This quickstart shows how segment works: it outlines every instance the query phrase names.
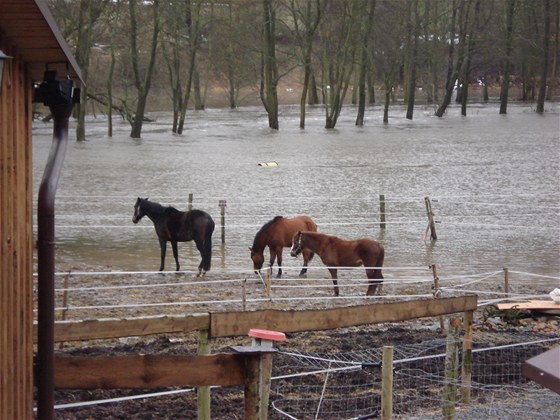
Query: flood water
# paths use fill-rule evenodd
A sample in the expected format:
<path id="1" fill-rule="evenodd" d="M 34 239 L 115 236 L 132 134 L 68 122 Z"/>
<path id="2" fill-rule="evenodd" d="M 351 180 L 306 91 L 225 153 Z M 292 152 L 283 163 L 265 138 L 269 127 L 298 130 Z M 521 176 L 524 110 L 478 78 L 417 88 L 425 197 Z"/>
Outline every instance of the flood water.
<path id="1" fill-rule="evenodd" d="M 106 137 L 106 120 L 93 117 L 88 125 L 89 141 L 77 143 L 71 126 L 69 145 L 56 199 L 57 271 L 78 270 L 131 271 L 153 271 L 159 268 L 159 245 L 151 223 L 146 217 L 136 226 L 131 221 L 134 202 L 138 196 L 186 210 L 189 192 L 194 195 L 193 206 L 209 212 L 215 220 L 213 271 L 252 269 L 248 248 L 260 226 L 277 215 L 291 216 L 305 214 L 315 219 L 320 231 L 346 238 L 368 236 L 383 242 L 386 250 L 386 267 L 425 267 L 436 262 L 441 276 L 508 269 L 544 275 L 560 276 L 560 172 L 559 105 L 549 103 L 545 115 L 537 115 L 531 105 L 509 105 L 507 116 L 499 116 L 497 104 L 471 105 L 468 118 L 460 117 L 458 108 L 451 108 L 445 118 L 436 118 L 432 107 L 416 107 L 414 121 L 405 120 L 405 110 L 395 105 L 389 125 L 382 125 L 382 107 L 368 108 L 365 127 L 354 127 L 355 109 L 345 107 L 336 130 L 324 130 L 324 111 L 321 107 L 308 109 L 306 130 L 299 130 L 299 107 L 281 107 L 280 131 L 270 131 L 263 108 L 215 109 L 189 113 L 185 135 L 177 136 L 171 133 L 171 114 L 149 115 L 156 121 L 144 124 L 143 139 L 130 139 L 128 122 L 115 120 L 115 137 Z M 52 124 L 34 123 L 33 155 L 35 200 L 52 139 Z M 422 241 L 427 223 L 425 196 L 433 201 L 438 241 Z M 183 269 L 196 269 L 200 257 L 192 245 L 182 244 L 178 249 Z M 225 246 L 221 246 L 219 200 L 226 200 Z M 379 194 L 386 196 L 386 229 L 380 229 Z M 284 252 L 284 264 L 293 274 L 300 263 Z M 165 268 L 174 269 L 170 247 Z M 260 167 L 259 162 L 277 161 L 277 167 Z M 318 257 L 311 265 L 321 267 Z"/>

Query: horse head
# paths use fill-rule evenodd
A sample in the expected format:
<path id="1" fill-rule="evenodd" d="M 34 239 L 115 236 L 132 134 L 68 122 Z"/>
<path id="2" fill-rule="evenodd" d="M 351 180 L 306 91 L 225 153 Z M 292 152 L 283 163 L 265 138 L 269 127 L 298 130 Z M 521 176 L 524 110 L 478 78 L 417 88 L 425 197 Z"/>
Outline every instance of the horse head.
<path id="1" fill-rule="evenodd" d="M 253 248 L 249 247 L 249 249 L 251 253 L 251 258 L 253 262 L 255 273 L 256 274 L 258 274 L 258 272 L 262 267 L 264 263 L 264 254 L 262 251 L 260 252 L 254 250 Z"/>
<path id="2" fill-rule="evenodd" d="M 292 240 L 292 246 L 290 251 L 290 255 L 293 257 L 297 257 L 302 251 L 302 247 L 301 243 L 302 237 L 302 232 L 300 231 L 296 233 L 295 233 Z"/>
<path id="3" fill-rule="evenodd" d="M 143 218 L 146 214 L 142 206 L 142 203 L 148 200 L 148 198 L 142 200 L 139 196 L 134 206 L 134 211 L 132 219 L 132 222 L 136 224 Z"/>

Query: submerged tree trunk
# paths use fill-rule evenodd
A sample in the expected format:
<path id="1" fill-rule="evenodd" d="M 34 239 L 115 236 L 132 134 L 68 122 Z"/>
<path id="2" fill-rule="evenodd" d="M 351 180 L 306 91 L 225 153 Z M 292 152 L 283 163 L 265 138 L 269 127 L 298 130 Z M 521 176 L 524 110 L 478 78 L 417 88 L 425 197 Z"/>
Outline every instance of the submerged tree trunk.
<path id="1" fill-rule="evenodd" d="M 301 53 L 304 70 L 304 79 L 300 99 L 300 128 L 305 128 L 306 103 L 308 96 L 314 96 L 309 100 L 316 100 L 316 91 L 312 94 L 310 85 L 313 81 L 313 89 L 316 89 L 313 77 L 312 65 L 313 39 L 322 16 L 325 3 L 317 0 L 313 9 L 313 2 L 304 2 L 302 9 L 298 9 L 294 0 L 291 0 L 291 10 L 296 34 Z"/>
<path id="2" fill-rule="evenodd" d="M 504 71 L 500 94 L 500 107 L 499 114 L 506 114 L 508 101 L 511 62 L 513 30 L 513 20 L 516 0 L 508 0 L 506 23 L 506 56 L 504 62 Z"/>
<path id="3" fill-rule="evenodd" d="M 409 18 L 409 24 L 412 29 L 412 17 L 415 21 L 414 26 L 414 31 L 410 30 L 409 33 L 413 38 L 409 66 L 410 71 L 408 81 L 408 86 L 407 109 L 406 118 L 412 121 L 415 101 L 416 81 L 418 50 L 418 41 L 420 21 L 418 14 L 418 0 L 414 0 Z"/>
<path id="4" fill-rule="evenodd" d="M 199 31 L 201 2 L 200 1 L 196 3 L 194 9 L 191 1 L 187 1 L 186 16 L 187 23 L 190 42 L 190 47 L 189 66 L 187 70 L 185 85 L 185 89 L 181 104 L 180 114 L 178 124 L 177 133 L 182 135 L 186 118 L 186 113 L 190 99 L 190 97 L 195 69 L 197 52 L 198 52 L 200 42 L 199 41 L 200 35 Z"/>
<path id="5" fill-rule="evenodd" d="M 463 79 L 462 95 L 461 100 L 461 113 L 463 116 L 467 116 L 467 106 L 469 86 L 470 75 L 471 69 L 471 63 L 475 42 L 476 35 L 479 29 L 479 22 L 480 4 L 480 0 L 476 0 L 474 12 L 474 16 L 473 21 L 467 43 L 466 52 L 466 56 L 464 68 Z"/>
<path id="6" fill-rule="evenodd" d="M 355 125 L 363 127 L 365 114 L 366 96 L 366 74 L 368 71 L 368 60 L 369 40 L 373 25 L 374 13 L 376 4 L 375 0 L 367 0 L 365 5 L 367 12 L 365 19 L 364 17 L 365 23 L 362 28 L 362 37 L 361 54 L 358 77 L 358 111 Z"/>
<path id="7" fill-rule="evenodd" d="M 464 57 L 466 23 L 468 20 L 468 13 L 466 9 L 467 5 L 461 1 L 459 8 L 459 35 L 457 61 L 455 65 L 453 64 L 454 58 L 454 43 L 450 41 L 448 52 L 448 66 L 445 93 L 443 100 L 436 112 L 435 116 L 442 117 L 451 101 L 455 85 L 458 79 L 459 72 L 463 65 Z M 455 39 L 456 12 L 456 2 L 453 0 L 452 9 L 452 15 L 450 29 L 450 39 Z"/>
<path id="8" fill-rule="evenodd" d="M 277 85 L 278 83 L 278 74 L 276 56 L 276 34 L 275 30 L 276 22 L 276 12 L 271 0 L 263 0 L 262 4 L 263 8 L 263 41 L 261 81 L 261 85 L 260 94 L 262 102 L 268 115 L 269 127 L 276 130 L 279 130 L 279 115 Z"/>
<path id="9" fill-rule="evenodd" d="M 544 7 L 545 20 L 544 25 L 543 56 L 542 62 L 540 86 L 537 104 L 536 113 L 544 113 L 544 105 L 546 93 L 547 77 L 548 70 L 549 52 L 550 24 L 550 0 L 545 0 Z"/>
<path id="10" fill-rule="evenodd" d="M 135 84 L 137 91 L 137 103 L 136 108 L 131 126 L 131 131 L 130 136 L 134 138 L 140 138 L 141 134 L 148 94 L 151 86 L 151 82 L 156 56 L 160 25 L 159 20 L 159 0 L 154 0 L 152 5 L 153 11 L 153 27 L 149 61 L 143 79 L 141 80 L 138 58 L 138 50 L 136 44 L 137 34 L 136 11 L 135 1 L 130 1 L 129 6 L 131 18 L 131 47 Z"/>

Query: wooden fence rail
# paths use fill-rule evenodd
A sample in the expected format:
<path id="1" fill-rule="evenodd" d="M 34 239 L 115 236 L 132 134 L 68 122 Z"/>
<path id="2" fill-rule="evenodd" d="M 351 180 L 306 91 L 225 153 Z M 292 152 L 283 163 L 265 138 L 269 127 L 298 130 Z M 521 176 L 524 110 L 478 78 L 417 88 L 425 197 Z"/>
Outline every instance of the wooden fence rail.
<path id="1" fill-rule="evenodd" d="M 210 331 L 209 338 L 233 336 L 245 336 L 252 327 L 285 332 L 296 332 L 333 329 L 384 322 L 395 322 L 425 317 L 430 317 L 477 310 L 477 295 L 464 296 L 434 299 L 426 299 L 384 303 L 375 303 L 357 306 L 311 310 L 266 310 L 193 314 L 181 316 L 163 316 L 117 319 L 109 319 L 57 322 L 55 326 L 55 340 L 59 342 L 98 339 L 107 339 L 131 336 L 142 336 L 169 333 L 184 333 L 206 329 Z"/>

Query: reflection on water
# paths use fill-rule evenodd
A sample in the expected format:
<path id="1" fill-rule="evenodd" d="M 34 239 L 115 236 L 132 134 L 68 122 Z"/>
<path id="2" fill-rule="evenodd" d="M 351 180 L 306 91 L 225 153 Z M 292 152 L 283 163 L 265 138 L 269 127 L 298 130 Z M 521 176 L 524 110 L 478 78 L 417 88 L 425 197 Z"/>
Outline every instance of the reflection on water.
<path id="1" fill-rule="evenodd" d="M 155 123 L 145 125 L 142 140 L 129 139 L 129 124 L 117 122 L 114 138 L 106 138 L 104 119 L 93 120 L 88 124 L 89 141 L 82 143 L 70 142 L 57 196 L 57 269 L 157 270 L 159 263 L 159 246 L 151 222 L 147 219 L 134 226 L 130 220 L 137 195 L 186 210 L 188 193 L 194 194 L 194 205 L 212 214 L 216 223 L 213 265 L 215 269 L 251 269 L 248 249 L 259 227 L 276 215 L 308 214 L 316 220 L 321 231 L 346 238 L 368 235 L 385 243 L 386 265 L 398 267 L 438 265 L 440 273 L 469 273 L 507 268 L 557 276 L 560 271 L 560 156 L 558 107 L 540 117 L 528 106 L 510 106 L 508 116 L 500 116 L 496 105 L 472 107 L 467 118 L 460 117 L 458 109 L 451 109 L 445 119 L 434 117 L 432 108 L 417 108 L 414 122 L 403 119 L 404 110 L 395 107 L 389 126 L 381 125 L 382 108 L 370 108 L 364 128 L 354 127 L 354 110 L 345 110 L 336 130 L 324 130 L 324 111 L 320 108 L 309 109 L 305 131 L 298 129 L 298 107 L 282 108 L 279 132 L 269 130 L 263 109 L 214 110 L 192 113 L 184 136 L 170 134 L 171 115 L 157 114 Z M 34 172 L 35 198 L 52 138 L 52 126 L 37 122 L 34 127 Z M 434 244 L 421 241 L 427 224 L 424 196 L 432 197 L 439 239 Z M 182 244 L 178 252 L 184 266 L 194 270 L 199 262 L 199 254 L 191 244 Z M 220 214 L 218 200 L 227 200 L 225 246 L 220 245 Z M 387 230 L 379 228 L 379 194 L 386 195 Z M 284 263 L 288 268 L 300 265 L 285 252 Z M 277 161 L 278 167 L 258 167 L 262 161 Z M 167 264 L 170 268 L 172 255 L 169 248 Z M 321 266 L 317 258 L 311 265 Z"/>

